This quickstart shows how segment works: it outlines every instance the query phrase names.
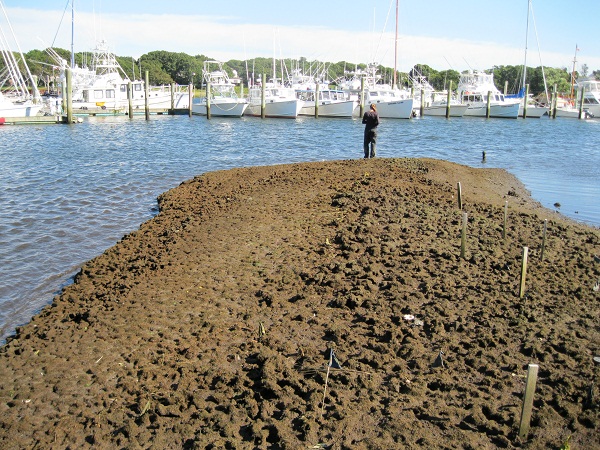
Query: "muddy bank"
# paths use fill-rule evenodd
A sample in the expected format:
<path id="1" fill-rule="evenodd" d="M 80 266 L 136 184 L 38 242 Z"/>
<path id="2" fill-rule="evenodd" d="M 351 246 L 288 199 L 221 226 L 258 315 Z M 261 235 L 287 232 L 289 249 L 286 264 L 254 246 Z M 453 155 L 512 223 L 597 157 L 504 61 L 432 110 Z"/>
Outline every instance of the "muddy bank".
<path id="1" fill-rule="evenodd" d="M 518 181 L 504 171 L 473 169 L 441 161 L 409 159 L 377 159 L 287 165 L 213 172 L 189 181 L 159 197 L 160 214 L 83 267 L 74 283 L 0 349 L 0 448 L 311 448 L 359 449 L 364 448 L 559 448 L 568 440 L 572 449 L 600 448 L 600 401 L 594 384 L 600 370 L 592 358 L 600 354 L 599 292 L 593 286 L 600 278 L 600 231 L 568 221 L 534 203 Z M 528 363 L 540 364 L 530 434 L 519 440 L 518 429 L 526 371 Z M 456 183 L 461 182 L 463 209 L 469 215 L 465 257 L 461 259 L 462 212 L 457 208 Z M 530 248 L 525 296 L 518 296 L 523 246 Z M 342 367 L 326 371 L 332 347 Z M 541 260 L 543 219 L 548 219 L 547 238 Z M 509 202 L 506 238 L 502 229 L 505 200 Z M 441 351 L 443 364 L 434 364 Z"/>

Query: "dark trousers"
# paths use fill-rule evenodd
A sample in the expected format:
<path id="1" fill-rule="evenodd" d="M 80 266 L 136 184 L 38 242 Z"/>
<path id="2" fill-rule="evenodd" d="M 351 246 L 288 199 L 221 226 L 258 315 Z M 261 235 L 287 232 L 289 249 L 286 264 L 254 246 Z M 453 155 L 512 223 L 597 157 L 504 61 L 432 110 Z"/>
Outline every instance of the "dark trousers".
<path id="1" fill-rule="evenodd" d="M 376 146 L 377 132 L 377 128 L 373 128 L 369 130 L 365 129 L 364 136 L 364 158 L 372 158 L 376 156 Z"/>

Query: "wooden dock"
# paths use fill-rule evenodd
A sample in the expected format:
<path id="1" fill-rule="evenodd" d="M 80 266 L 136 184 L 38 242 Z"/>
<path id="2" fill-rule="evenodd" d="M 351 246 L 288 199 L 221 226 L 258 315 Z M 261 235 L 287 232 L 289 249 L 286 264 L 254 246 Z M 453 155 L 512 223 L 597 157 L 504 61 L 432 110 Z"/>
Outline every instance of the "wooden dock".
<path id="1" fill-rule="evenodd" d="M 48 115 L 46 116 L 16 117 L 0 117 L 0 125 L 15 125 L 38 124 L 67 124 L 67 115 Z M 77 110 L 73 112 L 73 116 L 79 118 L 83 117 L 110 116 L 128 116 L 128 110 L 112 110 L 108 109 L 94 108 L 95 109 Z M 151 108 L 149 111 L 150 115 L 189 115 L 189 109 Z M 134 116 L 145 116 L 145 109 L 138 109 L 134 111 Z M 82 120 L 73 119 L 73 124 Z"/>

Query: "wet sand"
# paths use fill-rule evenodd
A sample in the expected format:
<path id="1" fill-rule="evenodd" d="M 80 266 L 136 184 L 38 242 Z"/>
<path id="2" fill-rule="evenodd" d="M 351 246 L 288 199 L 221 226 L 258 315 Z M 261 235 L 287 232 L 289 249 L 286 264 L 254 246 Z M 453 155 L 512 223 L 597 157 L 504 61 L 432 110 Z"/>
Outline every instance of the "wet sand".
<path id="1" fill-rule="evenodd" d="M 209 173 L 186 182 L 159 197 L 160 214 L 85 265 L 70 286 L 27 325 L 20 328 L 0 351 L 0 447 L 4 449 L 46 448 L 353 449 L 425 448 L 498 448 L 557 449 L 568 441 L 572 449 L 600 448 L 600 395 L 596 386 L 600 368 L 592 358 L 600 355 L 600 292 L 593 287 L 600 279 L 600 231 L 568 220 L 534 202 L 517 179 L 502 170 L 474 169 L 446 162 L 422 159 L 373 159 L 248 168 Z M 523 440 L 518 434 L 527 364 L 540 365 L 530 430 Z M 519 293 L 523 246 L 529 249 L 524 296 Z M 465 254 L 461 257 L 462 211 L 468 214 Z M 327 370 L 331 348 L 342 366 Z M 461 182 L 463 210 L 458 210 L 457 182 Z M 547 218 L 547 235 L 542 259 L 542 229 Z M 506 236 L 503 227 L 504 205 L 508 201 Z"/>

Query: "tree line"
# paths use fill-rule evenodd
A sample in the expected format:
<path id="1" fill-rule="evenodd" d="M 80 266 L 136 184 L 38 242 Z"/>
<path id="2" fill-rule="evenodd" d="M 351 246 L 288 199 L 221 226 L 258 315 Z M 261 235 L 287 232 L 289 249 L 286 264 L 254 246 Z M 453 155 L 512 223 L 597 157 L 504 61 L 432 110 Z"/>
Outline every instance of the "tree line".
<path id="1" fill-rule="evenodd" d="M 127 76 L 133 79 L 143 78 L 143 74 L 148 70 L 150 85 L 164 85 L 175 83 L 182 85 L 192 84 L 200 90 L 203 86 L 202 73 L 204 62 L 213 59 L 203 55 L 189 55 L 185 53 L 158 50 L 147 53 L 136 60 L 131 57 L 115 57 Z M 247 87 L 250 78 L 258 79 L 264 73 L 271 78 L 274 69 L 277 78 L 285 80 L 294 68 L 298 68 L 305 74 L 325 73 L 332 84 L 346 76 L 349 72 L 367 69 L 367 64 L 356 64 L 344 61 L 332 62 L 308 61 L 307 58 L 279 60 L 274 64 L 271 58 L 255 58 L 250 60 L 231 60 L 223 63 L 224 68 L 230 76 L 236 74 Z M 529 92 L 535 95 L 545 92 L 544 77 L 549 90 L 556 85 L 559 92 L 570 93 L 572 72 L 567 68 L 527 67 L 527 82 L 529 86 Z M 454 70 L 437 70 L 425 64 L 416 64 L 408 73 L 398 72 L 397 79 L 399 84 L 410 89 L 414 78 L 419 75 L 425 76 L 435 90 L 445 90 L 451 83 L 454 90 L 459 83 L 460 73 Z M 58 76 L 58 65 L 45 50 L 32 50 L 24 55 L 32 74 L 37 76 L 39 88 L 45 89 L 49 88 L 49 82 Z M 493 73 L 496 87 L 503 92 L 507 84 L 509 93 L 516 93 L 520 87 L 523 66 L 508 66 L 495 66 L 485 72 Z M 90 52 L 80 52 L 75 54 L 75 64 L 83 66 L 91 62 Z M 387 83 L 391 84 L 393 79 L 393 69 L 379 65 L 378 72 Z M 71 56 L 70 51 L 58 48 L 53 49 L 68 62 Z M 581 73 L 576 73 L 576 77 L 587 76 L 588 68 L 583 64 Z M 600 71 L 594 71 L 591 76 L 600 80 Z M 0 74 L 4 66 L 0 60 Z"/>

